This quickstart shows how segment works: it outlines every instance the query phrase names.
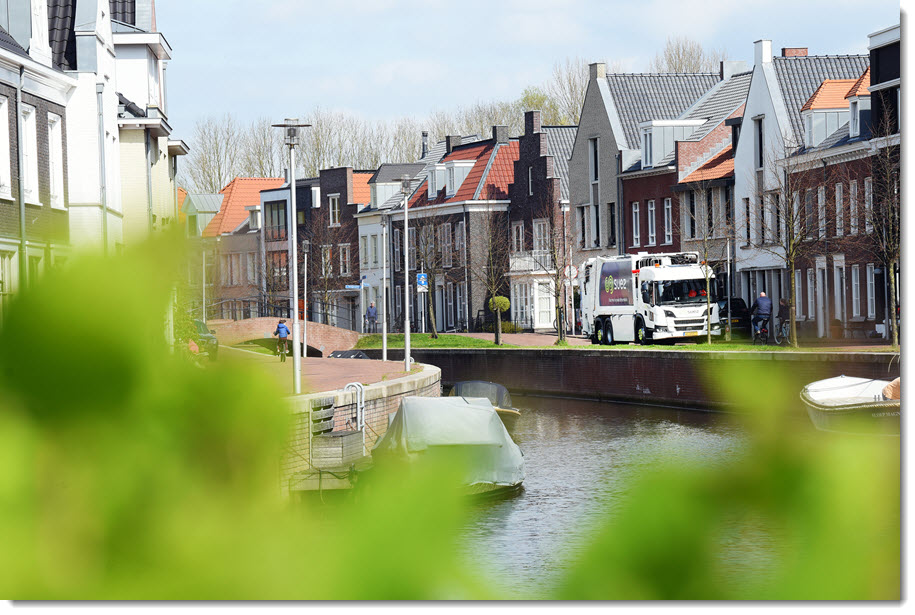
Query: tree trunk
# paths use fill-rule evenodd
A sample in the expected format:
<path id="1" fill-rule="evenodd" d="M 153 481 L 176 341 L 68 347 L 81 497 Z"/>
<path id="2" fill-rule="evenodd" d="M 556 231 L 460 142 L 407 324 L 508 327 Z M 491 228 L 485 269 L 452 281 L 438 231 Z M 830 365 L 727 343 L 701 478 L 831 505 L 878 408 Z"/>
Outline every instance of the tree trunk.
<path id="1" fill-rule="evenodd" d="M 707 342 L 710 346 L 712 344 L 711 323 L 711 311 L 710 288 L 710 276 L 706 275 L 705 279 L 706 285 L 706 297 L 707 311 L 706 315 L 707 335 Z"/>
<path id="2" fill-rule="evenodd" d="M 890 318 L 892 329 L 892 333 L 891 337 L 893 350 L 898 352 L 899 346 L 899 337 L 897 325 L 896 314 L 897 307 L 896 300 L 896 292 L 895 275 L 897 263 L 891 260 L 889 270 L 890 294 Z"/>
<path id="3" fill-rule="evenodd" d="M 558 334 L 558 338 L 561 342 L 566 339 L 565 323 L 563 318 L 565 305 L 561 301 L 561 295 L 555 297 L 557 330 Z"/>
<path id="4" fill-rule="evenodd" d="M 435 310 L 434 306 L 435 302 L 434 292 L 430 290 L 426 294 L 429 307 L 430 329 L 431 339 L 438 339 L 438 334 L 436 328 Z M 431 282 L 434 289 L 434 278 Z"/>
<path id="5" fill-rule="evenodd" d="M 788 303 L 789 307 L 789 318 L 790 326 L 789 337 L 790 345 L 795 348 L 798 348 L 797 333 L 796 310 L 795 302 L 796 298 L 795 280 L 793 264 L 792 261 L 789 265 L 789 292 L 790 294 Z"/>
<path id="6" fill-rule="evenodd" d="M 494 329 L 495 337 L 494 341 L 496 345 L 501 345 L 501 312 L 497 310 L 495 312 L 496 319 L 495 320 L 495 331 Z"/>

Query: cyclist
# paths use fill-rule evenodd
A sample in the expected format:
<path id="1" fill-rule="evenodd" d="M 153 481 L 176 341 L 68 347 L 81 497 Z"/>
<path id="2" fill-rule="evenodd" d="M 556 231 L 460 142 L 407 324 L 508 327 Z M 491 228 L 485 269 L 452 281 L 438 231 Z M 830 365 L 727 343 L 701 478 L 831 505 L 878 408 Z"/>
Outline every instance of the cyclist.
<path id="1" fill-rule="evenodd" d="M 281 357 L 281 361 L 284 361 L 287 353 L 289 330 L 284 320 L 280 320 L 275 331 L 274 331 L 273 335 L 278 337 L 277 346 L 277 352 Z"/>
<path id="2" fill-rule="evenodd" d="M 789 332 L 789 307 L 785 298 L 779 298 L 779 306 L 777 314 L 779 337 L 787 339 Z"/>
<path id="3" fill-rule="evenodd" d="M 756 313 L 752 320 L 754 331 L 754 335 L 759 333 L 759 324 L 763 321 L 767 321 L 771 319 L 772 305 L 771 299 L 767 297 L 765 292 L 760 292 L 757 301 L 755 301 L 750 310 L 750 314 Z"/>

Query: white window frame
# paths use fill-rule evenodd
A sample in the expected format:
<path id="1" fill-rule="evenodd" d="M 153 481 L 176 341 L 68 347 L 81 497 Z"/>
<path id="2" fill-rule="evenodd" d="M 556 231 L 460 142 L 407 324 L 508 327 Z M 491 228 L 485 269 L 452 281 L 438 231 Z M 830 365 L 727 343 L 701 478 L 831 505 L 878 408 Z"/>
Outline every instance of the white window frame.
<path id="1" fill-rule="evenodd" d="M 875 279 L 875 265 L 871 263 L 866 264 L 866 282 L 867 286 L 866 290 L 867 294 L 867 318 L 871 319 L 875 319 L 876 315 Z"/>
<path id="2" fill-rule="evenodd" d="M 859 136 L 859 101 L 855 100 L 850 101 L 849 118 L 849 137 L 855 137 Z"/>
<path id="3" fill-rule="evenodd" d="M 639 208 L 639 201 L 635 201 L 631 203 L 632 221 L 632 247 L 640 247 L 640 231 Z"/>
<path id="4" fill-rule="evenodd" d="M 864 202 L 865 224 L 865 233 L 871 233 L 873 230 L 872 220 L 873 212 L 873 193 L 872 178 L 867 176 L 864 180 Z"/>
<path id="5" fill-rule="evenodd" d="M 512 224 L 512 251 L 516 253 L 523 252 L 524 250 L 524 221 L 518 221 L 513 223 Z"/>
<path id="6" fill-rule="evenodd" d="M 25 201 L 31 204 L 40 204 L 38 165 L 37 134 L 36 116 L 37 112 L 34 107 L 22 104 L 20 111 L 23 128 L 23 138 L 19 144 L 22 149 L 24 171 L 22 188 Z"/>
<path id="7" fill-rule="evenodd" d="M 860 266 L 857 264 L 851 266 L 852 305 L 852 316 L 860 319 L 861 313 L 860 279 L 859 272 Z"/>
<path id="8" fill-rule="evenodd" d="M 648 239 L 647 246 L 654 246 L 656 242 L 655 213 L 655 201 L 651 199 L 647 201 L 648 229 Z"/>
<path id="9" fill-rule="evenodd" d="M 394 242 L 393 251 L 394 271 L 399 272 L 401 269 L 402 260 L 401 258 L 402 234 L 400 229 L 394 229 Z"/>
<path id="10" fill-rule="evenodd" d="M 857 180 L 852 180 L 849 184 L 849 235 L 856 235 L 858 231 L 858 210 L 857 206 L 858 188 L 858 184 Z"/>
<path id="11" fill-rule="evenodd" d="M 528 166 L 528 186 L 529 190 L 528 192 L 528 196 L 532 196 L 533 194 L 532 177 L 532 166 Z"/>
<path id="12" fill-rule="evenodd" d="M 459 324 L 463 323 L 466 327 L 466 318 L 464 314 L 465 304 L 465 282 L 459 282 L 457 285 L 457 323 Z"/>
<path id="13" fill-rule="evenodd" d="M 256 282 L 256 267 L 257 263 L 256 258 L 256 252 L 248 252 L 246 259 L 246 277 L 247 283 L 252 284 Z"/>
<path id="14" fill-rule="evenodd" d="M 340 203 L 340 194 L 328 194 L 329 204 L 329 227 L 338 227 L 341 225 L 340 218 L 341 214 Z"/>
<path id="15" fill-rule="evenodd" d="M 452 195 L 456 192 L 455 179 L 455 170 L 453 166 L 449 166 L 447 170 L 447 187 L 446 192 L 448 195 Z"/>
<path id="16" fill-rule="evenodd" d="M 369 259 L 367 236 L 363 235 L 360 238 L 360 265 L 363 269 L 368 268 Z"/>
<path id="17" fill-rule="evenodd" d="M 50 202 L 52 208 L 65 209 L 64 198 L 63 142 L 62 129 L 62 117 L 49 112 L 48 117 L 49 176 Z"/>
<path id="18" fill-rule="evenodd" d="M 803 302 L 802 269 L 795 269 L 795 315 L 797 320 L 803 318 Z"/>
<path id="19" fill-rule="evenodd" d="M 441 244 L 443 265 L 446 268 L 451 268 L 453 265 L 453 240 L 451 222 L 446 222 L 441 225 L 441 235 L 440 240 Z"/>
<path id="20" fill-rule="evenodd" d="M 826 205 L 825 186 L 819 186 L 817 191 L 818 203 L 818 237 L 823 239 L 826 235 Z"/>
<path id="21" fill-rule="evenodd" d="M 843 236 L 844 232 L 844 187 L 842 183 L 837 183 L 835 186 L 835 200 L 836 222 L 836 236 L 839 237 Z"/>
<path id="22" fill-rule="evenodd" d="M 672 198 L 664 198 L 664 219 L 665 245 L 672 244 L 672 202 Z"/>
<path id="23" fill-rule="evenodd" d="M 332 256 L 333 245 L 323 245 L 321 248 L 321 272 L 327 277 L 333 277 Z"/>
<path id="24" fill-rule="evenodd" d="M 807 304 L 808 320 L 816 320 L 816 307 L 815 303 L 816 293 L 815 285 L 816 279 L 816 270 L 810 267 L 807 271 Z"/>
<path id="25" fill-rule="evenodd" d="M 549 253 L 549 220 L 545 218 L 533 220 L 533 240 L 532 247 L 535 252 L 542 256 L 547 256 Z"/>
<path id="26" fill-rule="evenodd" d="M 10 109 L 9 100 L 5 97 L 0 96 L 0 198 L 8 199 L 12 200 L 12 192 L 11 188 L 12 180 L 11 161 L 10 154 L 11 150 L 10 137 Z"/>
<path id="27" fill-rule="evenodd" d="M 338 252 L 340 261 L 339 266 L 341 276 L 347 276 L 351 274 L 350 263 L 350 244 L 346 243 L 347 244 L 338 244 Z"/>
<path id="28" fill-rule="evenodd" d="M 371 256 L 370 262 L 373 269 L 379 267 L 379 251 L 378 234 L 372 234 L 369 239 L 369 248 Z"/>
<path id="29" fill-rule="evenodd" d="M 452 282 L 447 282 L 445 287 L 446 301 L 446 325 L 449 329 L 454 327 L 454 286 Z"/>
<path id="30" fill-rule="evenodd" d="M 459 255 L 459 265 L 464 267 L 465 263 L 464 244 L 465 246 L 464 235 L 464 231 L 465 225 L 463 220 L 457 223 L 455 229 L 455 249 Z"/>
<path id="31" fill-rule="evenodd" d="M 395 316 L 402 319 L 402 305 L 403 293 L 402 286 L 396 284 L 394 294 L 395 302 Z"/>
<path id="32" fill-rule="evenodd" d="M 417 256 L 417 252 L 416 229 L 411 233 L 408 228 L 406 235 L 408 239 L 408 250 L 409 270 L 416 270 Z"/>

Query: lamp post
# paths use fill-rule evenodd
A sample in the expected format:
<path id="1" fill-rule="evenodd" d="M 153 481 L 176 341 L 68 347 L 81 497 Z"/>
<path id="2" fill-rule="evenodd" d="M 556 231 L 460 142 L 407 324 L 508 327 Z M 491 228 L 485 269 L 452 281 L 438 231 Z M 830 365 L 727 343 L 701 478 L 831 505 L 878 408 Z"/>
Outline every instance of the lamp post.
<path id="1" fill-rule="evenodd" d="M 382 228 L 382 360 L 387 362 L 387 311 L 388 307 L 387 288 L 387 252 L 388 248 L 387 231 L 387 217 L 382 213 L 380 217 Z"/>
<path id="2" fill-rule="evenodd" d="M 301 368 L 300 339 L 303 343 L 303 347 L 308 348 L 304 343 L 306 338 L 300 334 L 299 328 L 298 309 L 297 217 L 296 211 L 295 172 L 295 147 L 299 145 L 299 132 L 301 128 L 309 127 L 310 124 L 301 123 L 296 119 L 286 119 L 283 123 L 272 126 L 284 129 L 284 143 L 289 149 L 289 161 L 290 213 L 287 217 L 287 223 L 291 226 L 289 235 L 291 246 L 292 272 L 292 312 L 293 324 L 292 328 L 293 346 L 293 391 L 295 395 L 301 394 Z M 306 293 L 307 278 L 303 283 L 303 297 Z"/>
<path id="3" fill-rule="evenodd" d="M 405 371 L 410 372 L 410 327 L 409 308 L 410 304 L 409 289 L 409 267 L 408 214 L 408 200 L 410 185 L 410 178 L 403 174 L 401 182 L 401 191 L 403 195 L 404 219 L 404 242 L 403 246 L 404 256 L 404 274 L 405 278 L 404 291 L 404 353 Z"/>

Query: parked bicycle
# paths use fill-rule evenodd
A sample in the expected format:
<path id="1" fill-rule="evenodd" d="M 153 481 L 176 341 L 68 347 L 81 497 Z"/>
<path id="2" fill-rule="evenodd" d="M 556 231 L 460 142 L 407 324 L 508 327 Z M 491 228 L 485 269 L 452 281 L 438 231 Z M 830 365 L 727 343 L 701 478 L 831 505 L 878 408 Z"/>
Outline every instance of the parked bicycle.
<path id="1" fill-rule="evenodd" d="M 783 320 L 779 322 L 779 324 L 773 331 L 773 340 L 777 345 L 784 346 L 788 346 L 790 339 L 790 322 L 787 320 Z"/>

